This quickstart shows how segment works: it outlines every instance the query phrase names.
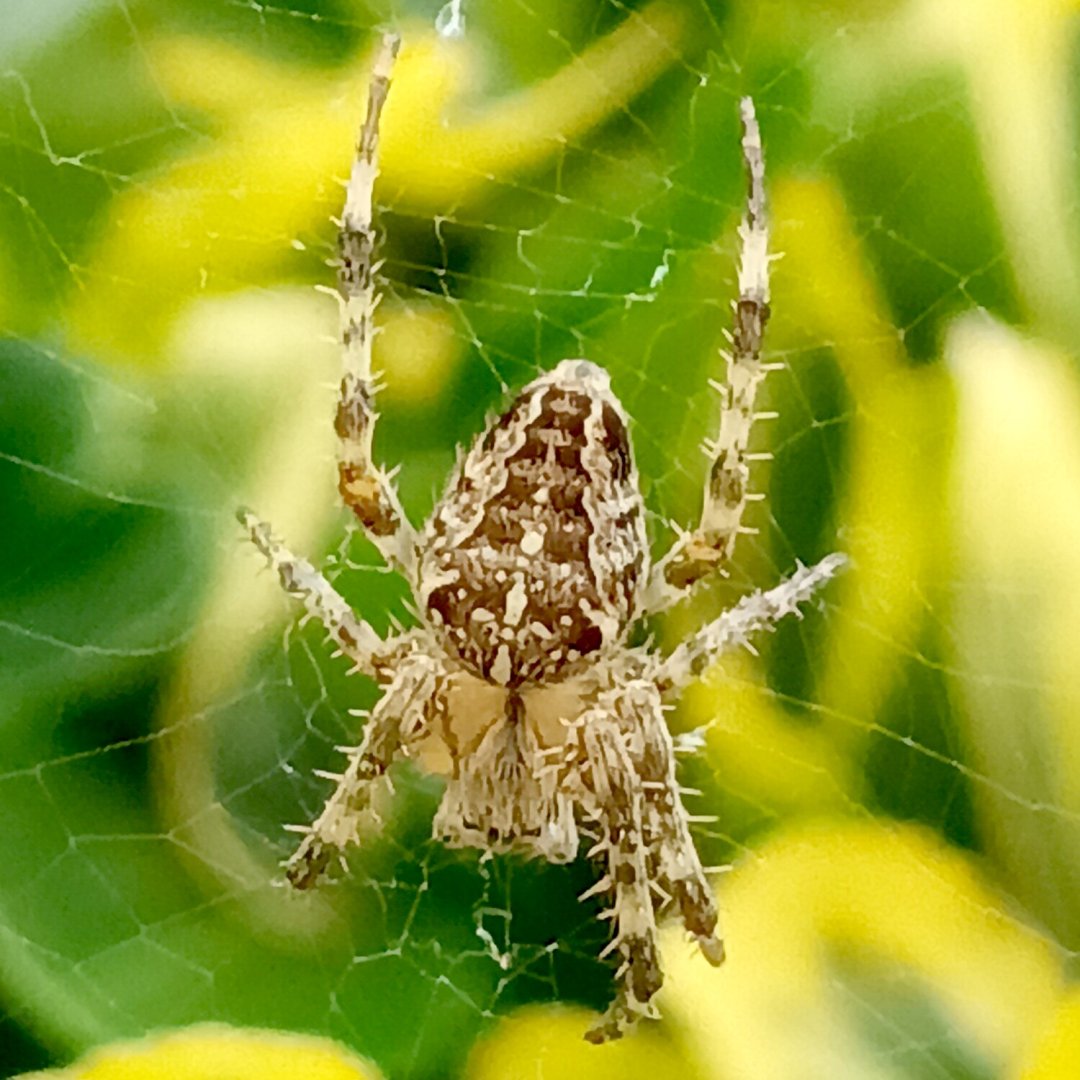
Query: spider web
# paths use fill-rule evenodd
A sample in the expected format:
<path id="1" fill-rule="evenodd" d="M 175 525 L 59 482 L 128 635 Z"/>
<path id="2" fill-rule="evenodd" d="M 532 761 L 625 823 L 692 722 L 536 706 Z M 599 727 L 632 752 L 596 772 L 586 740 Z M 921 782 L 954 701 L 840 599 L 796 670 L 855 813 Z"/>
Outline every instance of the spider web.
<path id="1" fill-rule="evenodd" d="M 4 1076 L 123 1037 L 208 1020 L 332 1035 L 373 1059 L 388 1076 L 495 1075 L 501 1018 L 528 1004 L 603 1007 L 612 985 L 599 902 L 577 903 L 596 871 L 449 851 L 429 839 L 439 783 L 406 770 L 346 878 L 302 899 L 275 885 L 276 865 L 291 849 L 281 824 L 310 821 L 328 790 L 312 770 L 337 768 L 374 698 L 284 601 L 237 535 L 233 508 L 252 504 L 383 633 L 412 620 L 406 589 L 338 510 L 333 490 L 334 303 L 311 287 L 330 282 L 333 229 L 374 26 L 396 25 L 407 37 L 387 115 L 380 200 L 385 234 L 380 459 L 401 465 L 401 497 L 417 522 L 429 511 L 456 453 L 514 388 L 567 355 L 604 364 L 630 414 L 657 550 L 696 515 L 730 301 L 742 194 L 736 100 L 753 92 L 765 142 L 776 251 L 770 357 L 785 366 L 768 380 L 755 442 L 776 457 L 755 467 L 756 505 L 730 574 L 654 629 L 666 644 L 741 596 L 839 548 L 854 566 L 802 620 L 785 624 L 752 656 L 728 657 L 673 713 L 693 813 L 704 862 L 737 867 L 718 881 L 733 961 L 705 977 L 673 937 L 664 1015 L 700 1075 L 995 1077 L 1017 1066 L 1047 1022 L 1080 943 L 1075 729 L 1077 416 L 1073 149 L 1069 137 L 1070 22 L 1047 4 L 1010 35 L 1015 5 L 996 3 L 995 27 L 969 3 L 846 5 L 675 3 L 404 3 L 88 2 L 13 4 L 0 20 L 0 465 L 6 546 L 0 590 L 2 856 L 0 963 Z M 537 1035 L 515 1067 L 540 1076 L 562 1056 Z M 479 1036 L 496 1056 L 466 1059 Z"/>

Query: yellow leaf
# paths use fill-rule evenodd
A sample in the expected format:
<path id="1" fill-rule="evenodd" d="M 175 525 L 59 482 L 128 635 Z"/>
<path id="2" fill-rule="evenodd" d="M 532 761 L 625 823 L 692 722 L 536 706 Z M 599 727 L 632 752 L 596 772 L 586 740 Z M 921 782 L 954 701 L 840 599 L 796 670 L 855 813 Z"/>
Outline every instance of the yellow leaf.
<path id="1" fill-rule="evenodd" d="M 379 1080 L 380 1074 L 375 1067 L 328 1039 L 256 1029 L 235 1029 L 224 1025 L 208 1024 L 141 1040 L 116 1043 L 97 1050 L 68 1068 L 24 1076 L 23 1080 L 298 1080 Z"/>
<path id="2" fill-rule="evenodd" d="M 1080 280 L 1076 253 L 1080 242 L 1073 221 L 1075 137 L 1073 119 L 1075 0 L 918 0 L 911 7 L 913 61 L 919 64 L 938 57 L 959 65 L 966 77 L 983 159 L 1005 233 L 1011 265 L 1028 312 L 1041 329 L 1075 343 L 1080 332 L 1076 301 Z"/>
<path id="3" fill-rule="evenodd" d="M 809 349 L 828 342 L 852 397 L 850 439 L 839 514 L 842 543 L 851 560 L 851 569 L 837 582 L 836 601 L 841 613 L 831 622 L 828 653 L 817 683 L 824 716 L 839 741 L 855 751 L 873 727 L 874 719 L 896 679 L 901 661 L 910 654 L 927 606 L 927 577 L 942 560 L 943 500 L 940 463 L 951 422 L 948 383 L 937 369 L 911 365 L 837 189 L 823 180 L 784 180 L 775 186 L 776 249 L 786 253 L 777 270 L 777 310 L 786 311 L 787 343 Z"/>
<path id="4" fill-rule="evenodd" d="M 983 834 L 1013 888 L 1070 949 L 1080 946 L 1080 727 L 1080 676 L 1077 664 L 1080 647 L 1080 391 L 1073 362 L 1045 345 L 1027 339 L 985 316 L 971 315 L 953 324 L 946 350 L 957 388 L 958 422 L 951 483 L 954 508 L 955 682 L 977 782 L 973 786 Z"/>
<path id="5" fill-rule="evenodd" d="M 442 70 L 436 95 L 407 85 L 412 75 L 404 63 L 387 109 L 386 134 L 383 144 L 383 180 L 392 199 L 431 212 L 448 210 L 486 190 L 492 182 L 544 163 L 626 106 L 676 60 L 688 20 L 683 7 L 668 0 L 653 0 L 546 80 L 489 105 L 470 119 L 456 123 L 448 122 L 445 112 L 448 102 L 459 96 L 467 75 L 479 66 L 463 39 L 418 37 L 411 62 L 422 71 Z M 458 63 L 446 63 L 451 55 Z"/>
<path id="6" fill-rule="evenodd" d="M 900 825 L 827 821 L 787 830 L 762 848 L 758 856 L 721 880 L 728 962 L 715 970 L 693 953 L 676 927 L 668 933 L 665 950 L 668 978 L 660 1008 L 678 1027 L 697 1060 L 708 1064 L 708 1076 L 730 1080 L 786 1080 L 807 1075 L 864 1078 L 896 1076 L 863 1026 L 875 1020 L 873 1002 L 858 999 L 859 975 L 877 976 L 886 989 L 905 988 L 943 1020 L 951 1038 L 966 1052 L 999 1068 L 1022 1059 L 1032 1036 L 1049 1017 L 1063 980 L 1052 946 L 1008 913 L 968 859 L 925 830 Z M 876 1017 L 884 1026 L 901 1024 L 900 1016 Z"/>
<path id="7" fill-rule="evenodd" d="M 317 233 L 328 257 L 332 249 L 331 216 L 340 213 L 343 196 L 339 180 L 347 176 L 369 80 L 370 55 L 357 56 L 340 75 L 271 64 L 209 39 L 166 39 L 149 45 L 150 61 L 166 92 L 177 101 L 210 111 L 220 127 L 211 140 L 194 143 L 178 160 L 113 199 L 96 248 L 73 296 L 67 322 L 74 344 L 108 358 L 160 363 L 163 339 L 174 318 L 195 298 L 270 280 L 293 267 L 310 234 Z M 441 38 L 425 26 L 407 25 L 382 124 L 380 201 L 423 214 L 451 212 L 521 171 L 543 165 L 623 107 L 675 61 L 686 20 L 682 8 L 668 0 L 654 0 L 545 81 L 469 113 L 460 99 L 476 93 L 482 62 L 470 38 Z"/>
<path id="8" fill-rule="evenodd" d="M 594 1080 L 659 1080 L 668 1076 L 694 1080 L 700 1073 L 681 1053 L 675 1043 L 653 1028 L 643 1027 L 626 1039 L 597 1046 L 584 1041 L 584 1032 L 596 1022 L 597 1016 L 582 1008 L 528 1006 L 500 1022 L 493 1032 L 478 1042 L 471 1053 L 465 1072 L 466 1080 L 579 1080 L 582 1076 Z"/>
<path id="9" fill-rule="evenodd" d="M 1016 1074 L 1017 1080 L 1074 1080 L 1080 1067 L 1080 990 L 1074 989 L 1062 998 L 1058 1008 L 1047 1028 L 1039 1039 L 1030 1059 Z"/>
<path id="10" fill-rule="evenodd" d="M 682 706 L 685 722 L 690 728 L 707 726 L 707 754 L 727 790 L 756 806 L 766 805 L 770 813 L 832 809 L 841 810 L 855 803 L 859 783 L 851 761 L 841 750 L 827 725 L 795 720 L 765 683 L 760 662 L 746 654 L 735 654 L 725 657 L 711 669 L 705 679 L 685 692 Z"/>

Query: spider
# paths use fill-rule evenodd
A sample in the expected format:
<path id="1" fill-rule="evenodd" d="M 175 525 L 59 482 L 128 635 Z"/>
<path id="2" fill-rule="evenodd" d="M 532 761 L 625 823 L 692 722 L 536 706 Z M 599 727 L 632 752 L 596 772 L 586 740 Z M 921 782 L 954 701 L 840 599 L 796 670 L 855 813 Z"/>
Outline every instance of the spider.
<path id="1" fill-rule="evenodd" d="M 386 34 L 378 52 L 340 224 L 337 286 L 344 367 L 335 422 L 340 495 L 388 563 L 412 586 L 420 625 L 382 640 L 309 562 L 292 554 L 258 517 L 243 509 L 237 516 L 288 592 L 324 625 L 339 651 L 383 690 L 354 749 L 336 786 L 313 825 L 291 827 L 304 837 L 285 865 L 285 877 L 295 889 L 309 889 L 358 837 L 358 825 L 395 758 L 409 758 L 447 782 L 432 830 L 446 844 L 491 852 L 513 850 L 561 864 L 576 857 L 583 836 L 592 840 L 587 854 L 606 863 L 603 875 L 585 895 L 610 893 L 614 933 L 603 954 L 619 954 L 614 1001 L 587 1038 L 595 1043 L 618 1037 L 641 1017 L 657 1015 L 653 998 L 663 980 L 657 952 L 657 922 L 676 913 L 712 965 L 725 958 L 715 901 L 691 836 L 676 777 L 673 742 L 664 717 L 667 702 L 722 654 L 794 612 L 844 565 L 838 553 L 796 571 L 775 589 L 751 594 L 666 654 L 630 642 L 635 623 L 663 611 L 730 560 L 748 500 L 749 452 L 756 389 L 767 370 L 760 353 L 770 306 L 763 152 L 752 100 L 741 99 L 742 149 L 749 181 L 732 330 L 717 438 L 704 447 L 711 459 L 700 522 L 652 566 L 643 503 L 624 411 L 603 369 L 584 359 L 565 360 L 527 385 L 459 459 L 442 497 L 421 529 L 413 528 L 402 508 L 391 475 L 372 460 L 376 386 L 371 366 L 378 269 L 371 199 L 377 174 L 379 123 L 399 42 Z"/>

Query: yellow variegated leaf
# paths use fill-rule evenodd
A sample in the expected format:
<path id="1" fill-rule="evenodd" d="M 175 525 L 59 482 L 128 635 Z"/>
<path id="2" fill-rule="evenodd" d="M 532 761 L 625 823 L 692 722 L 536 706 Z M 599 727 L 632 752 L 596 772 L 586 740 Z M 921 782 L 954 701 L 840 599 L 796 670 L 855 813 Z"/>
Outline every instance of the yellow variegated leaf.
<path id="1" fill-rule="evenodd" d="M 798 1080 L 811 1077 L 892 1078 L 905 1075 L 902 1063 L 881 1050 L 884 1037 L 897 1039 L 897 1049 L 940 1042 L 944 1060 L 976 1060 L 994 1073 L 1023 1060 L 1032 1039 L 1051 1015 L 1063 980 L 1055 948 L 1009 912 L 969 859 L 923 829 L 872 822 L 822 822 L 790 829 L 763 846 L 758 856 L 724 878 L 720 896 L 729 958 L 721 969 L 710 968 L 673 927 L 664 950 L 669 975 L 661 1005 L 709 1077 L 726 1080 Z"/>
<path id="2" fill-rule="evenodd" d="M 1080 1066 L 1080 991 L 1074 989 L 1062 997 L 1057 1010 L 1039 1039 L 1030 1057 L 1021 1068 L 1009 1074 L 1019 1080 L 1073 1080 Z"/>
<path id="3" fill-rule="evenodd" d="M 958 419 L 953 469 L 956 684 L 977 780 L 973 788 L 984 836 L 1013 888 L 1071 949 L 1080 946 L 1080 924 L 1076 903 L 1080 879 L 1080 614 L 1080 391 L 1073 364 L 1053 349 L 1025 338 L 985 316 L 971 315 L 953 325 L 946 352 L 957 387 Z"/>
<path id="4" fill-rule="evenodd" d="M 343 192 L 333 178 L 347 176 L 369 80 L 370 57 L 365 53 L 339 73 L 283 68 L 209 39 L 167 39 L 150 45 L 150 59 L 172 99 L 209 111 L 220 126 L 209 142 L 197 142 L 171 165 L 116 197 L 66 321 L 75 344 L 102 355 L 159 363 L 163 335 L 179 312 L 200 294 L 228 291 L 281 274 L 306 234 L 320 232 L 331 247 L 330 217 L 340 212 Z M 476 95 L 482 61 L 470 39 L 439 37 L 427 26 L 408 24 L 383 120 L 381 200 L 425 213 L 457 209 L 494 183 L 543 164 L 622 108 L 673 63 L 686 18 L 681 7 L 666 0 L 654 0 L 547 80 L 469 113 L 461 99 Z"/>
<path id="5" fill-rule="evenodd" d="M 826 181 L 784 181 L 777 184 L 774 199 L 777 226 L 774 246 L 785 255 L 777 270 L 776 306 L 786 311 L 789 340 L 782 344 L 808 348 L 827 341 L 851 393 L 851 433 L 839 513 L 843 545 L 852 565 L 839 581 L 834 595 L 842 613 L 831 621 L 828 649 L 817 687 L 825 719 L 841 742 L 858 748 L 898 675 L 898 661 L 910 653 L 928 602 L 924 590 L 928 572 L 942 561 L 943 503 L 940 462 L 951 422 L 948 384 L 934 368 L 911 366 L 838 191 Z"/>
<path id="6" fill-rule="evenodd" d="M 68 1068 L 26 1075 L 22 1080 L 300 1080 L 379 1080 L 381 1075 L 375 1067 L 329 1039 L 271 1031 L 231 1028 L 225 1025 L 205 1024 L 147 1039 L 118 1043 L 96 1050 Z"/>
<path id="7" fill-rule="evenodd" d="M 682 1054 L 677 1044 L 651 1027 L 641 1028 L 630 1037 L 597 1046 L 585 1041 L 582 1034 L 596 1022 L 596 1015 L 582 1008 L 528 1006 L 501 1021 L 491 1034 L 480 1040 L 474 1048 L 465 1071 L 466 1080 L 575 1080 L 586 1077 L 590 1080 L 660 1080 L 667 1077 L 696 1080 L 701 1074 L 694 1064 Z"/>
<path id="8" fill-rule="evenodd" d="M 944 59 L 959 66 L 968 81 L 982 158 L 1000 216 L 1018 288 L 1033 320 L 1045 331 L 1075 342 L 1080 332 L 1076 301 L 1080 280 L 1076 254 L 1080 246 L 1071 211 L 1075 192 L 1072 88 L 1075 83 L 1074 29 L 1077 0 L 920 0 L 912 5 L 910 53 L 914 63 Z"/>

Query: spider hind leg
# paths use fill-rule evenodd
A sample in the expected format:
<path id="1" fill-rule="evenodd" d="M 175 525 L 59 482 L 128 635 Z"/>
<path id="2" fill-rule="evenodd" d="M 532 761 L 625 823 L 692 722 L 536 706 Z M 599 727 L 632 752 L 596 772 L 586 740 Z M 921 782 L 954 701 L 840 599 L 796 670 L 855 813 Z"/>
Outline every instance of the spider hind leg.
<path id="1" fill-rule="evenodd" d="M 652 999 L 663 983 L 656 937 L 659 919 L 676 912 L 709 961 L 716 965 L 723 961 L 723 945 L 717 931 L 718 915 L 712 891 L 694 846 L 676 778 L 672 740 L 664 718 L 660 689 L 654 681 L 625 670 L 579 725 L 591 797 L 584 808 L 587 816 L 596 820 L 601 837 L 590 854 L 607 856 L 607 873 L 592 891 L 611 891 L 614 935 L 605 952 L 617 951 L 621 957 L 615 999 L 597 1025 L 585 1035 L 590 1042 L 602 1042 L 619 1037 L 640 1019 L 656 1015 Z"/>
<path id="2" fill-rule="evenodd" d="M 285 877 L 293 887 L 302 890 L 311 888 L 333 862 L 340 858 L 349 847 L 358 842 L 363 815 L 371 811 L 375 788 L 384 778 L 393 761 L 405 752 L 408 736 L 423 727 L 437 681 L 435 667 L 424 657 L 403 660 L 395 676 L 372 711 L 360 746 L 350 752 L 346 771 L 338 777 L 326 776 L 336 780 L 336 787 L 295 851 L 285 864 Z"/>

